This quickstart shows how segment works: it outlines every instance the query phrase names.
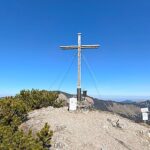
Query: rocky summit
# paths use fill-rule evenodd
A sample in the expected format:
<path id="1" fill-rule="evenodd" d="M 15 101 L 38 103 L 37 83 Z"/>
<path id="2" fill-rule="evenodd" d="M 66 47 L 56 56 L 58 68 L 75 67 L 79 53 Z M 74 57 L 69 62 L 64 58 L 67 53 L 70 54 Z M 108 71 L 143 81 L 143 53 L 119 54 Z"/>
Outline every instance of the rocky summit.
<path id="1" fill-rule="evenodd" d="M 149 126 L 143 124 L 139 124 L 132 122 L 132 121 L 115 114 L 109 112 L 93 110 L 78 110 L 74 112 L 69 112 L 67 107 L 58 108 L 48 107 L 29 112 L 28 121 L 24 122 L 20 127 L 22 129 L 26 132 L 30 129 L 32 129 L 34 134 L 42 128 L 46 122 L 50 125 L 54 133 L 52 140 L 51 150 L 108 150 L 150 150 L 150 130 Z"/>

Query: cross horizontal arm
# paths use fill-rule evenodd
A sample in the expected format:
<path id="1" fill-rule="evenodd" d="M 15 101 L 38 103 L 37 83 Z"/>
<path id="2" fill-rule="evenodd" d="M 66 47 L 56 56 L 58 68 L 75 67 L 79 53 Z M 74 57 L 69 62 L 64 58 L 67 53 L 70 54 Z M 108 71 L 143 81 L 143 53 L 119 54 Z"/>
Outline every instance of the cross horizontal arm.
<path id="1" fill-rule="evenodd" d="M 101 46 L 97 44 L 95 45 L 81 45 L 81 49 L 86 49 L 99 48 Z"/>
<path id="2" fill-rule="evenodd" d="M 60 46 L 61 49 L 65 50 L 74 49 L 78 49 L 78 46 L 76 45 L 72 45 L 68 46 Z"/>
<path id="3" fill-rule="evenodd" d="M 97 44 L 95 45 L 81 45 L 81 47 L 79 48 L 84 49 L 91 49 L 100 47 L 101 46 Z M 72 45 L 68 46 L 60 46 L 61 49 L 66 50 L 74 49 L 78 49 L 78 46 L 76 45 Z"/>

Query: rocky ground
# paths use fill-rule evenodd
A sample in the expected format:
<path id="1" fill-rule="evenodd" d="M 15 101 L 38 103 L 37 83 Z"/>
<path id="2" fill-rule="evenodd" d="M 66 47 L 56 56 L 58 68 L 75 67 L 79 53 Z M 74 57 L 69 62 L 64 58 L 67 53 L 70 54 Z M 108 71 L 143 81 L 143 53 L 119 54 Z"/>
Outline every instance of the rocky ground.
<path id="1" fill-rule="evenodd" d="M 54 133 L 52 140 L 52 145 L 51 150 L 150 150 L 150 128 L 142 124 L 138 124 L 114 114 L 107 112 L 80 110 L 73 112 L 68 112 L 67 107 L 59 108 L 48 107 L 43 109 L 35 110 L 29 113 L 29 120 L 22 124 L 21 127 L 25 132 L 31 128 L 35 133 L 42 128 L 47 121 Z"/>

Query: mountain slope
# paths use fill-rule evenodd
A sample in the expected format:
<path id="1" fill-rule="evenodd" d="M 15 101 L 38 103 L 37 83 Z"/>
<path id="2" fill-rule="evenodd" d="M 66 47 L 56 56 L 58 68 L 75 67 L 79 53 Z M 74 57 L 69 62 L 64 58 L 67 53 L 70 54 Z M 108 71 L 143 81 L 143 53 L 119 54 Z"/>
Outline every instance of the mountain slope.
<path id="1" fill-rule="evenodd" d="M 142 120 L 142 118 L 140 108 L 139 106 L 131 103 L 130 104 L 126 104 L 118 102 L 110 101 L 106 101 L 95 99 L 94 100 L 94 105 L 96 109 L 105 111 L 109 111 L 120 115 L 124 117 L 135 121 L 136 122 L 141 122 Z"/>

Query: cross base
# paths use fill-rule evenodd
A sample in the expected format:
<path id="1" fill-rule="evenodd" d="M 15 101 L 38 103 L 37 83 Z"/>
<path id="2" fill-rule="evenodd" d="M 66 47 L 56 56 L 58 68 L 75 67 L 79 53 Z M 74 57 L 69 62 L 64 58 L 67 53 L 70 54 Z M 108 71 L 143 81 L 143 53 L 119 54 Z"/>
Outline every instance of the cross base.
<path id="1" fill-rule="evenodd" d="M 81 101 L 81 88 L 77 88 L 77 100 L 80 101 Z"/>

